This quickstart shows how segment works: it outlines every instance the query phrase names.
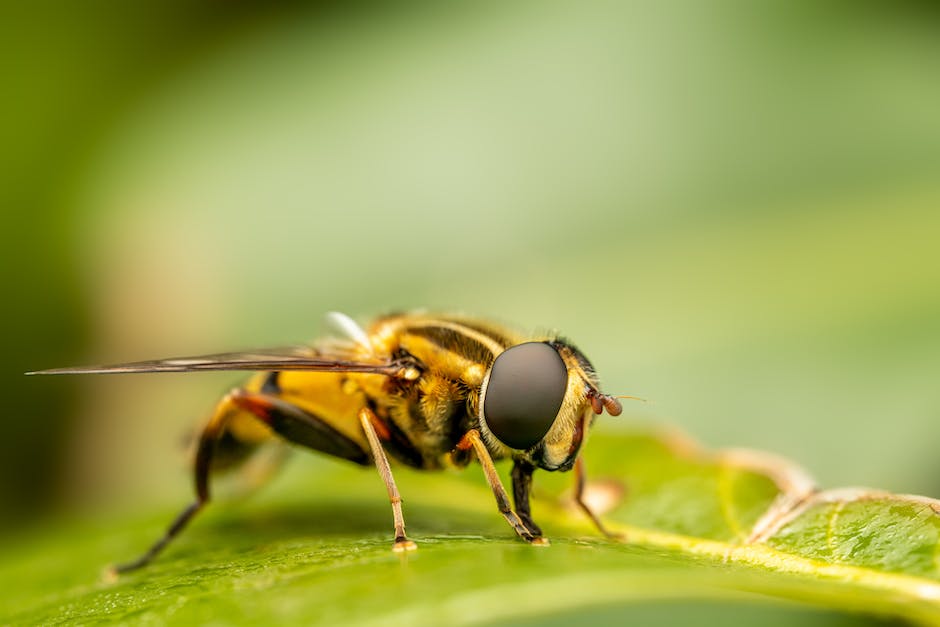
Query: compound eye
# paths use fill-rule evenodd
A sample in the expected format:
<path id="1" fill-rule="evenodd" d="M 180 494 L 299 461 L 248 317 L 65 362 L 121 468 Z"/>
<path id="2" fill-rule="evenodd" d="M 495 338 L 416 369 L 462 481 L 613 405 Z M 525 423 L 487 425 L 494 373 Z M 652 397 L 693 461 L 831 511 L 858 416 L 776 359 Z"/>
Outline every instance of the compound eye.
<path id="1" fill-rule="evenodd" d="M 483 408 L 483 417 L 490 430 L 501 442 L 514 449 L 521 450 L 527 449 L 539 442 L 549 431 L 561 407 L 566 392 L 568 377 L 567 367 L 556 350 L 547 344 L 540 342 L 530 342 L 511 347 L 497 357 L 492 367 L 486 387 Z"/>

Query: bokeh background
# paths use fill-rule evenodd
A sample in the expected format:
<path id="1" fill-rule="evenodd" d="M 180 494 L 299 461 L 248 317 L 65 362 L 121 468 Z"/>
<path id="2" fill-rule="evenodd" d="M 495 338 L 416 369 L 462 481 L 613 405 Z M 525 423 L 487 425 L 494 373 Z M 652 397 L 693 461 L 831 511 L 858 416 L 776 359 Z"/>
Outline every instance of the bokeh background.
<path id="1" fill-rule="evenodd" d="M 601 429 L 637 422 L 677 424 L 710 446 L 747 446 L 775 451 L 801 462 L 827 486 L 858 484 L 940 497 L 940 11 L 931 2 L 636 3 L 632 2 L 332 3 L 289 5 L 175 2 L 4 6 L 0 42 L 4 62 L 0 154 L 4 283 L 0 495 L 3 527 L 12 529 L 61 512 L 126 510 L 179 504 L 189 489 L 179 443 L 234 379 L 227 374 L 102 378 L 26 378 L 24 370 L 291 343 L 317 336 L 323 311 L 338 309 L 361 319 L 389 310 L 421 307 L 489 316 L 528 329 L 559 328 L 593 359 L 609 391 L 647 397 Z"/>

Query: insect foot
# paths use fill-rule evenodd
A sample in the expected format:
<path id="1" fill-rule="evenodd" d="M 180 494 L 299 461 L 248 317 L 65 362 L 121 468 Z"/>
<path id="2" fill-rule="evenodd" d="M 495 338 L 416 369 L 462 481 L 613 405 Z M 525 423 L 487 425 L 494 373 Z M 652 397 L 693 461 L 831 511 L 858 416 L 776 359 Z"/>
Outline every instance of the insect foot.
<path id="1" fill-rule="evenodd" d="M 400 553 L 408 552 L 417 550 L 418 546 L 414 541 L 413 541 L 406 538 L 402 539 L 397 539 L 394 543 L 392 548 L 393 552 Z"/>

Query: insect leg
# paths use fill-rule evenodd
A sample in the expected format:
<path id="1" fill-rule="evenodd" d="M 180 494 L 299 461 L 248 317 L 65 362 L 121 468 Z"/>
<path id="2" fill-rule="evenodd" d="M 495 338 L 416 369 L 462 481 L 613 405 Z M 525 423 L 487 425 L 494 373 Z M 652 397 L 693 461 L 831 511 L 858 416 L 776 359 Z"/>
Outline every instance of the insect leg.
<path id="1" fill-rule="evenodd" d="M 532 482 L 532 474 L 535 468 L 530 464 L 519 460 L 515 460 L 511 474 L 512 484 L 513 498 L 518 516 L 529 532 L 534 536 L 541 536 L 542 532 L 538 525 L 532 520 L 530 509 L 529 495 Z"/>
<path id="2" fill-rule="evenodd" d="M 194 475 L 196 499 L 177 516 L 160 539 L 155 542 L 146 552 L 133 561 L 113 566 L 113 573 L 123 573 L 139 569 L 153 560 L 174 537 L 178 535 L 209 500 L 208 478 L 216 442 L 222 434 L 228 421 L 241 410 L 235 399 L 241 391 L 237 390 L 228 394 L 219 402 L 212 416 L 201 432 L 198 443 L 194 467 Z"/>
<path id="3" fill-rule="evenodd" d="M 196 514 L 210 500 L 209 475 L 219 439 L 223 436 L 230 421 L 245 412 L 267 425 L 275 432 L 290 442 L 301 445 L 364 465 L 369 463 L 369 454 L 354 441 L 335 430 L 316 416 L 293 404 L 273 395 L 237 389 L 226 395 L 218 405 L 199 437 L 194 468 L 196 500 L 180 513 L 160 539 L 145 553 L 134 561 L 116 566 L 113 571 L 120 573 L 131 571 L 143 567 L 155 558 L 175 536 L 179 534 Z"/>
<path id="4" fill-rule="evenodd" d="M 575 493 L 574 497 L 577 504 L 588 516 L 599 531 L 607 537 L 613 539 L 623 539 L 623 535 L 608 530 L 599 517 L 591 508 L 587 502 L 583 499 L 586 480 L 583 458 L 579 456 L 576 461 L 574 466 L 575 476 Z"/>
<path id="5" fill-rule="evenodd" d="M 418 546 L 406 537 L 405 528 L 401 505 L 401 498 L 393 477 L 388 460 L 376 430 L 375 425 L 377 418 L 370 408 L 364 407 L 359 411 L 359 418 L 371 448 L 376 467 L 386 486 L 393 511 L 395 538 L 393 550 L 397 552 L 415 550 Z"/>
<path id="6" fill-rule="evenodd" d="M 466 450 L 472 447 L 483 469 L 485 477 L 493 492 L 499 511 L 520 537 L 533 545 L 549 545 L 548 540 L 540 535 L 534 534 L 530 531 L 511 507 L 508 495 L 500 480 L 494 464 L 479 433 L 476 429 L 471 429 L 461 439 L 456 446 L 460 450 Z"/>

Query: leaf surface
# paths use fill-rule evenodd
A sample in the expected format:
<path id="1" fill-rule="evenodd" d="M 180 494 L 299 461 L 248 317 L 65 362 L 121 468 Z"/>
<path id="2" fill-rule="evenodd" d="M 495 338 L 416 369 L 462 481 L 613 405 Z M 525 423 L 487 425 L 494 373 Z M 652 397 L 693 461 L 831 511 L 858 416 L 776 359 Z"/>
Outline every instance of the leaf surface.
<path id="1" fill-rule="evenodd" d="M 475 466 L 461 473 L 430 474 L 397 470 L 410 534 L 421 546 L 414 554 L 391 553 L 390 514 L 381 481 L 370 472 L 307 456 L 270 489 L 243 503 L 219 503 L 202 516 L 151 567 L 110 582 L 99 576 L 106 561 L 130 558 L 156 538 L 173 513 L 135 520 L 65 521 L 38 531 L 5 548 L 0 616 L 5 623 L 117 620 L 137 623 L 196 622 L 235 623 L 272 621 L 312 624 L 528 624 L 575 612 L 599 621 L 634 617 L 652 602 L 658 615 L 713 617 L 717 625 L 754 612 L 756 601 L 773 601 L 759 620 L 772 624 L 771 615 L 808 624 L 848 624 L 845 612 L 905 618 L 920 624 L 940 624 L 940 506 L 936 500 L 857 489 L 817 491 L 805 471 L 771 455 L 746 451 L 708 452 L 676 433 L 596 433 L 585 453 L 591 480 L 585 497 L 606 511 L 603 518 L 625 541 L 609 540 L 599 535 L 570 501 L 570 475 L 536 473 L 535 516 L 553 542 L 550 548 L 531 547 L 512 538 Z"/>

